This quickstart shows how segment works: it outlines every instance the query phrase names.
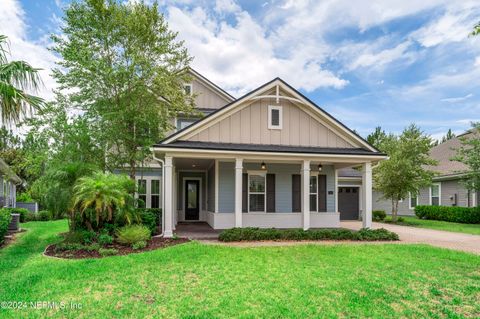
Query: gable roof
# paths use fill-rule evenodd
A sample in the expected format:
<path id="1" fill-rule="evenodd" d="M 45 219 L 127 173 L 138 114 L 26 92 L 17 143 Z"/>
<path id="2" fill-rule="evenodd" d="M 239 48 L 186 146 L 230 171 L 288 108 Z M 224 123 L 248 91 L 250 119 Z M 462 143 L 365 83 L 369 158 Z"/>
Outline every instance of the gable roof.
<path id="1" fill-rule="evenodd" d="M 367 151 L 380 153 L 379 151 L 356 133 L 313 102 L 297 90 L 281 79 L 277 77 L 250 92 L 235 100 L 191 125 L 167 137 L 157 144 L 168 144 L 175 141 L 180 138 L 188 135 L 200 130 L 204 126 L 223 115 L 233 112 L 237 106 L 261 93 L 272 89 L 277 87 L 277 93 L 280 88 L 295 97 L 293 99 L 305 105 L 324 118 L 338 131 L 344 132 L 345 134 L 361 148 L 365 148 Z M 285 96 L 281 96 L 282 98 L 286 98 Z"/>
<path id="2" fill-rule="evenodd" d="M 189 68 L 189 72 L 193 74 L 196 78 L 208 87 L 223 97 L 228 101 L 230 102 L 235 100 L 235 98 L 230 94 L 226 91 L 204 76 L 194 69 L 190 67 Z"/>
<path id="3" fill-rule="evenodd" d="M 12 181 L 15 185 L 18 185 L 22 183 L 22 179 L 16 175 L 10 167 L 0 158 L 0 176 L 5 176 L 8 180 Z"/>

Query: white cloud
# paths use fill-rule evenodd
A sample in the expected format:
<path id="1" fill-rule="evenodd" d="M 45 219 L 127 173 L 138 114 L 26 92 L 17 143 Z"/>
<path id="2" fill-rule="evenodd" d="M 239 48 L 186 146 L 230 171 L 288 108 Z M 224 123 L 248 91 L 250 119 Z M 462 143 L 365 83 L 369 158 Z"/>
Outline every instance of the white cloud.
<path id="1" fill-rule="evenodd" d="M 360 55 L 347 67 L 351 70 L 363 67 L 371 67 L 373 66 L 377 68 L 385 65 L 402 58 L 406 58 L 410 56 L 407 51 L 411 43 L 408 41 L 399 44 L 393 48 L 383 50 L 377 53 L 372 53 L 368 52 Z"/>
<path id="2" fill-rule="evenodd" d="M 441 99 L 442 102 L 451 102 L 449 103 L 461 102 L 471 98 L 474 95 L 471 93 L 464 96 L 459 97 L 455 97 L 445 98 Z"/>
<path id="3" fill-rule="evenodd" d="M 32 41 L 27 38 L 27 28 L 29 27 L 26 22 L 26 18 L 25 13 L 17 0 L 2 0 L 2 4 L 0 7 L 0 34 L 7 35 L 10 46 L 11 59 L 16 60 L 22 60 L 26 61 L 34 67 L 43 69 L 39 72 L 45 87 L 37 94 L 46 99 L 54 98 L 52 90 L 56 87 L 56 83 L 50 75 L 51 69 L 55 67 L 56 58 L 53 53 L 46 49 L 45 38 L 38 41 Z"/>

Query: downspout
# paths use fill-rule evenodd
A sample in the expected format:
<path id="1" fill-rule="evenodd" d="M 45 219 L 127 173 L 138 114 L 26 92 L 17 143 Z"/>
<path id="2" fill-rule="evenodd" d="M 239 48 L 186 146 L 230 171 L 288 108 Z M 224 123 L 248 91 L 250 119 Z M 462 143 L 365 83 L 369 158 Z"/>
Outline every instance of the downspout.
<path id="1" fill-rule="evenodd" d="M 156 156 L 153 148 L 149 149 L 151 150 L 153 155 L 153 159 L 157 161 L 161 164 L 162 168 L 162 179 L 161 177 L 162 183 L 162 224 L 161 233 L 162 234 L 158 235 L 163 237 L 164 233 L 165 223 L 165 177 L 165 165 L 164 160 L 157 157 Z"/>

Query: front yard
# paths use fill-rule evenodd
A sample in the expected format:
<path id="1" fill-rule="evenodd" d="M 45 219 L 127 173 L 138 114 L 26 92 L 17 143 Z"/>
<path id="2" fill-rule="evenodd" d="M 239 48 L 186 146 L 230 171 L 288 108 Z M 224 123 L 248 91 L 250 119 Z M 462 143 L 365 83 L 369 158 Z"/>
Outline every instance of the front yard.
<path id="1" fill-rule="evenodd" d="M 445 231 L 465 233 L 467 234 L 480 235 L 480 224 L 468 224 L 448 222 L 444 221 L 430 220 L 420 219 L 416 217 L 412 216 L 402 216 L 405 222 L 399 222 L 396 224 L 402 225 L 416 227 L 432 229 Z M 389 216 L 386 221 L 390 220 Z"/>
<path id="2" fill-rule="evenodd" d="M 106 318 L 117 317 L 153 318 L 196 317 L 206 318 L 219 317 L 272 317 L 383 318 L 402 317 L 459 318 L 480 316 L 480 257 L 464 253 L 439 249 L 422 245 L 386 244 L 355 245 L 347 244 L 322 246 L 316 245 L 246 248 L 209 245 L 193 242 L 145 253 L 91 260 L 61 260 L 41 256 L 46 245 L 59 240 L 56 234 L 68 230 L 66 221 L 28 223 L 23 225 L 29 231 L 20 235 L 14 244 L 0 251 L 0 301 L 39 301 L 81 304 L 81 310 L 30 309 L 14 310 L 0 309 L 2 316 L 7 318 L 32 317 Z"/>

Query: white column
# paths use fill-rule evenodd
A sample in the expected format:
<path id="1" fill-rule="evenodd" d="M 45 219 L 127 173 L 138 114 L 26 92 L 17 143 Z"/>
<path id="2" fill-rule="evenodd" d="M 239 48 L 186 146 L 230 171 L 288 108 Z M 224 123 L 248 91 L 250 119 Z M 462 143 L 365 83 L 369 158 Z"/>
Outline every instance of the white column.
<path id="1" fill-rule="evenodd" d="M 304 159 L 302 167 L 301 182 L 301 187 L 302 201 L 301 205 L 303 217 L 303 229 L 307 231 L 310 227 L 310 202 L 309 198 L 310 174 L 310 161 Z"/>
<path id="2" fill-rule="evenodd" d="M 371 228 L 372 224 L 372 170 L 371 163 L 364 163 L 362 169 L 362 222 L 364 228 Z"/>
<path id="3" fill-rule="evenodd" d="M 235 227 L 242 227 L 242 185 L 243 163 L 243 159 L 239 158 L 236 159 L 235 168 Z"/>
<path id="4" fill-rule="evenodd" d="M 12 185 L 12 207 L 16 208 L 16 186 L 13 182 Z"/>
<path id="5" fill-rule="evenodd" d="M 164 227 L 164 237 L 169 238 L 173 237 L 172 227 L 173 217 L 173 158 L 169 156 L 165 156 L 165 190 L 164 188 L 165 193 L 165 203 L 164 208 L 165 206 L 164 219 L 165 224 Z"/>

